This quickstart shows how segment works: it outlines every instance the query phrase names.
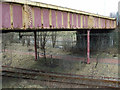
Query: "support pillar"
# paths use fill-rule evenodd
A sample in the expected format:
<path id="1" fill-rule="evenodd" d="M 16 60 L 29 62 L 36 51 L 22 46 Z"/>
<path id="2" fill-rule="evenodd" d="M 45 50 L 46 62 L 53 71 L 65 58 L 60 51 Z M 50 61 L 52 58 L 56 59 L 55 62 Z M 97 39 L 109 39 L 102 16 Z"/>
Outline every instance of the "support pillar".
<path id="1" fill-rule="evenodd" d="M 87 64 L 91 63 L 90 62 L 90 30 L 88 30 L 87 33 Z"/>
<path id="2" fill-rule="evenodd" d="M 34 32 L 34 41 L 35 53 L 35 62 L 37 59 L 37 49 L 36 38 L 36 32 Z"/>

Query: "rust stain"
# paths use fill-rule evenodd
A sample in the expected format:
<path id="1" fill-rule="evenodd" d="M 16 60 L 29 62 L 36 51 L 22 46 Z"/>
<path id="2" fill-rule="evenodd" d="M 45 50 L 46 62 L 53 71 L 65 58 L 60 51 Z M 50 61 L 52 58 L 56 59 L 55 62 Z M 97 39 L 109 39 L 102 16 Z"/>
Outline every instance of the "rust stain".
<path id="1" fill-rule="evenodd" d="M 32 8 L 31 10 L 30 6 L 26 5 L 24 5 L 24 18 L 25 22 L 24 20 L 25 26 L 27 28 L 29 28 L 31 25 L 33 20 L 32 13 Z"/>
<path id="2" fill-rule="evenodd" d="M 35 28 L 35 19 L 34 12 L 34 8 L 32 6 L 32 17 L 33 21 L 32 19 L 33 23 L 33 28 Z"/>
<path id="3" fill-rule="evenodd" d="M 94 26 L 94 17 L 90 16 L 88 18 L 88 28 L 92 29 Z"/>

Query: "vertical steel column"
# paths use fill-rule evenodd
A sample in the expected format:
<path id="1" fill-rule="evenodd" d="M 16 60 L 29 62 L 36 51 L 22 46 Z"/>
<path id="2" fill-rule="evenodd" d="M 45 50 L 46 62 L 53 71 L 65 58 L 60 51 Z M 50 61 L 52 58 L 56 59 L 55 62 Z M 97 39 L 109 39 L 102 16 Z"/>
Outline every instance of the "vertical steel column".
<path id="1" fill-rule="evenodd" d="M 36 38 L 36 30 L 34 33 L 34 41 L 35 53 L 35 60 L 37 60 L 37 49 Z"/>
<path id="2" fill-rule="evenodd" d="M 90 30 L 88 30 L 87 33 L 87 64 L 91 63 L 90 62 Z"/>

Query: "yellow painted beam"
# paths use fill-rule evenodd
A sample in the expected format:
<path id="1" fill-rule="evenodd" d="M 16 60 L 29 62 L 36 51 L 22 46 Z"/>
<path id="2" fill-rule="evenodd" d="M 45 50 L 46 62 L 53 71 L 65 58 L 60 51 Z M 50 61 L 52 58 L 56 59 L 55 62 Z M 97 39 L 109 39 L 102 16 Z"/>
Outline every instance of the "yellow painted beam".
<path id="1" fill-rule="evenodd" d="M 114 28 L 116 28 L 116 21 L 114 21 Z"/>
<path id="2" fill-rule="evenodd" d="M 13 4 L 10 4 L 10 12 L 11 24 L 11 29 L 13 29 Z"/>
<path id="3" fill-rule="evenodd" d="M 70 28 L 70 13 L 68 12 L 67 18 L 68 22 L 67 20 L 68 24 L 68 28 Z"/>
<path id="4" fill-rule="evenodd" d="M 51 8 L 49 11 L 49 24 L 51 27 L 52 23 L 52 19 L 51 12 Z"/>

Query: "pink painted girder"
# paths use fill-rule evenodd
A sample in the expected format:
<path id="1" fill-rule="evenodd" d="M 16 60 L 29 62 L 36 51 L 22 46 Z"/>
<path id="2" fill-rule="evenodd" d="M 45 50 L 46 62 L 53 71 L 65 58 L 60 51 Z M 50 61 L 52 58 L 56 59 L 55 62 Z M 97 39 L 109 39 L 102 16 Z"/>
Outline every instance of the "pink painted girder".
<path id="1" fill-rule="evenodd" d="M 46 28 L 50 27 L 49 22 L 49 10 L 47 9 L 43 9 L 43 27 Z"/>
<path id="2" fill-rule="evenodd" d="M 105 28 L 105 20 L 103 19 L 101 19 L 101 22 L 102 28 Z"/>
<path id="3" fill-rule="evenodd" d="M 106 20 L 106 28 L 109 28 L 110 26 L 110 20 Z"/>
<path id="4" fill-rule="evenodd" d="M 22 6 L 20 5 L 13 5 L 13 27 L 16 28 L 22 28 Z"/>
<path id="5" fill-rule="evenodd" d="M 64 28 L 67 28 L 68 26 L 68 18 L 67 14 L 68 16 L 67 12 L 63 12 L 63 16 L 64 20 L 63 18 L 63 24 Z"/>
<path id="6" fill-rule="evenodd" d="M 40 8 L 36 8 L 35 6 L 34 11 L 34 18 L 35 28 L 40 28 L 41 26 L 41 9 Z"/>
<path id="7" fill-rule="evenodd" d="M 103 28 L 103 19 L 100 19 L 100 23 L 102 28 Z"/>
<path id="8" fill-rule="evenodd" d="M 85 22 L 85 28 L 88 28 L 88 16 L 86 16 L 85 20 L 86 24 Z"/>
<path id="9" fill-rule="evenodd" d="M 10 5 L 8 4 L 4 4 L 6 3 L 2 4 L 2 28 L 11 28 L 11 24 L 10 15 Z"/>
<path id="10" fill-rule="evenodd" d="M 69 23 L 70 28 L 72 28 L 72 13 L 69 14 L 69 20 L 70 18 Z"/>
<path id="11" fill-rule="evenodd" d="M 99 28 L 99 18 L 97 18 L 97 28 Z"/>
<path id="12" fill-rule="evenodd" d="M 94 27 L 96 28 L 100 27 L 99 26 L 98 22 L 99 18 L 94 17 Z"/>
<path id="13" fill-rule="evenodd" d="M 81 15 L 78 15 L 78 28 L 81 28 Z"/>
<path id="14" fill-rule="evenodd" d="M 102 24 L 103 22 L 103 28 L 105 28 L 105 21 L 104 18 Z"/>
<path id="15" fill-rule="evenodd" d="M 114 25 L 114 21 L 111 21 L 111 25 L 112 24 L 111 26 L 113 29 Z"/>
<path id="16" fill-rule="evenodd" d="M 56 11 L 55 10 L 51 10 L 51 14 L 52 22 L 52 27 L 56 28 Z"/>
<path id="17" fill-rule="evenodd" d="M 83 27 L 84 28 L 85 28 L 85 24 L 83 23 L 85 23 L 84 18 L 85 20 L 84 15 L 82 15 L 82 19 L 84 19 L 82 21 L 83 25 L 82 23 Z"/>
<path id="18" fill-rule="evenodd" d="M 76 28 L 77 26 L 77 18 L 76 14 L 73 14 L 73 28 Z"/>
<path id="19" fill-rule="evenodd" d="M 58 28 L 62 28 L 62 12 L 61 11 L 57 11 L 57 20 Z"/>

